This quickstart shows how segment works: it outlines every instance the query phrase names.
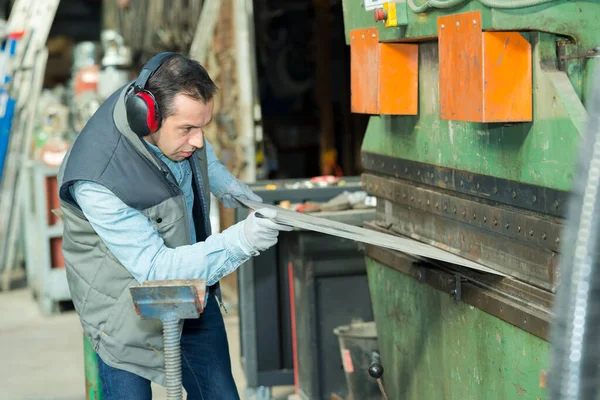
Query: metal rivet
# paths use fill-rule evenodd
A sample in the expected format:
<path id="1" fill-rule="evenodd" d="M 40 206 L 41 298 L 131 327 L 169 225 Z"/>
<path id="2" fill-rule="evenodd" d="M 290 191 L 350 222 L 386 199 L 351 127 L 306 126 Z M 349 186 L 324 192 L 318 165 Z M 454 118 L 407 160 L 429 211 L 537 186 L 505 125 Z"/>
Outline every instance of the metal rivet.
<path id="1" fill-rule="evenodd" d="M 506 229 L 509 229 L 510 226 L 509 223 L 506 223 L 505 226 Z"/>
<path id="2" fill-rule="evenodd" d="M 363 41 L 365 38 L 364 33 L 362 36 Z"/>
<path id="3" fill-rule="evenodd" d="M 545 233 L 542 234 L 542 239 L 545 240 L 547 239 L 547 234 Z"/>
<path id="4" fill-rule="evenodd" d="M 556 242 L 557 246 L 560 242 L 560 238 L 557 237 L 555 240 L 555 244 Z"/>
<path id="5" fill-rule="evenodd" d="M 443 23 L 441 26 L 441 29 L 444 29 L 445 27 L 445 26 Z"/>
<path id="6" fill-rule="evenodd" d="M 559 207 L 559 202 L 557 199 L 555 202 L 555 208 L 558 209 Z"/>
<path id="7" fill-rule="evenodd" d="M 356 39 L 354 38 L 356 37 L 352 36 L 352 40 Z"/>
<path id="8" fill-rule="evenodd" d="M 514 190 L 512 193 L 512 197 L 514 200 L 517 196 L 517 194 Z"/>
<path id="9" fill-rule="evenodd" d="M 426 203 L 428 204 L 426 205 L 430 205 L 430 201 L 428 199 Z"/>
<path id="10" fill-rule="evenodd" d="M 480 184 L 478 182 L 476 185 L 477 190 L 481 189 L 480 188 Z"/>
<path id="11" fill-rule="evenodd" d="M 536 203 L 537 201 L 537 196 L 534 195 L 532 199 L 533 203 Z"/>
<path id="12" fill-rule="evenodd" d="M 488 222 L 487 221 L 487 217 L 484 216 L 483 219 L 484 223 Z"/>
<path id="13" fill-rule="evenodd" d="M 498 223 L 496 218 L 494 218 L 493 222 L 496 227 Z"/>
<path id="14" fill-rule="evenodd" d="M 411 196 L 411 201 L 414 201 L 414 196 Z"/>
<path id="15" fill-rule="evenodd" d="M 437 201 L 435 204 L 435 208 L 438 209 L 439 208 L 439 204 Z"/>
<path id="16" fill-rule="evenodd" d="M 474 212 L 473 217 L 474 221 L 476 219 L 476 215 Z"/>
<path id="17" fill-rule="evenodd" d="M 460 182 L 460 186 L 463 187 L 464 186 L 464 182 L 461 178 Z"/>
<path id="18" fill-rule="evenodd" d="M 453 212 L 455 215 L 457 211 L 456 207 L 453 207 Z"/>
<path id="19" fill-rule="evenodd" d="M 521 232 L 521 228 L 519 225 L 517 228 L 518 233 L 519 232 Z"/>
<path id="20" fill-rule="evenodd" d="M 456 22 L 456 26 L 459 27 L 460 25 L 460 23 L 458 22 Z"/>
<path id="21" fill-rule="evenodd" d="M 477 23 L 477 21 L 476 20 L 472 20 L 472 22 L 475 26 Z"/>
<path id="22" fill-rule="evenodd" d="M 529 233 L 530 236 L 533 236 L 534 233 L 533 230 L 530 230 Z"/>
<path id="23" fill-rule="evenodd" d="M 375 33 L 373 33 L 372 36 L 374 39 L 376 37 Z"/>
<path id="24" fill-rule="evenodd" d="M 447 211 L 448 208 L 446 204 L 444 206 L 444 211 Z"/>
<path id="25" fill-rule="evenodd" d="M 466 215 L 466 211 L 463 210 L 462 213 L 463 217 L 467 216 Z"/>

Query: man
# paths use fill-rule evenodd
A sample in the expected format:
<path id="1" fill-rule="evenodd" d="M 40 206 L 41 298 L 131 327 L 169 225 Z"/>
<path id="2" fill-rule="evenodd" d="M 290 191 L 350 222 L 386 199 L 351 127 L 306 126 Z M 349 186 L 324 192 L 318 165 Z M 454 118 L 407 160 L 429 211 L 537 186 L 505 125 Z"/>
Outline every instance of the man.
<path id="1" fill-rule="evenodd" d="M 59 171 L 59 192 L 64 221 L 63 248 L 69 285 L 73 301 L 83 327 L 98 355 L 99 372 L 104 399 L 151 399 L 150 381 L 165 385 L 161 322 L 140 319 L 134 310 L 129 287 L 150 280 L 203 278 L 208 282 L 204 311 L 199 319 L 184 321 L 181 335 L 183 384 L 189 399 L 239 399 L 232 375 L 226 334 L 219 306 L 220 300 L 219 279 L 235 270 L 241 263 L 276 244 L 279 230 L 291 229 L 271 221 L 277 214 L 267 208 L 259 211 L 268 218 L 257 218 L 255 213 L 219 234 L 211 234 L 209 219 L 210 191 L 227 207 L 236 207 L 236 197 L 261 201 L 247 186 L 233 177 L 217 159 L 202 130 L 212 119 L 216 87 L 202 65 L 178 54 L 162 53 L 148 62 L 136 81 L 115 92 L 95 113 L 72 145 Z"/>

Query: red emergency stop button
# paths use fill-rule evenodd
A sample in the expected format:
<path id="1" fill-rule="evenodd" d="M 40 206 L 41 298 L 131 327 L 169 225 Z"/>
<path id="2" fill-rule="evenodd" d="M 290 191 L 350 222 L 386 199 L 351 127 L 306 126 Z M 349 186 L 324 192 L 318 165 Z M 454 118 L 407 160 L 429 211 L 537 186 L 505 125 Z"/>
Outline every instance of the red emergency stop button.
<path id="1" fill-rule="evenodd" d="M 384 8 L 378 8 L 374 10 L 374 16 L 375 22 L 384 21 L 387 19 L 387 14 Z"/>

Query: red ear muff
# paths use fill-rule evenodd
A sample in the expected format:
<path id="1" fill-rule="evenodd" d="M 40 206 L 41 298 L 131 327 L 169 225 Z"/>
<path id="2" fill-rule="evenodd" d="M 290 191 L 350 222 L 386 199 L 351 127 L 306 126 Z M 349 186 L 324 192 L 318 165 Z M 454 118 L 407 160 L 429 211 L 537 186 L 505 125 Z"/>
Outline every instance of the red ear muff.
<path id="1" fill-rule="evenodd" d="M 154 97 L 150 92 L 144 90 L 130 96 L 126 101 L 126 109 L 128 122 L 130 127 L 138 136 L 143 137 L 155 132 L 159 129 L 161 120 L 160 111 Z"/>
<path id="2" fill-rule="evenodd" d="M 135 95 L 140 97 L 144 100 L 147 105 L 147 109 L 146 118 L 147 125 L 151 133 L 153 133 L 157 131 L 159 127 L 159 124 L 157 112 L 158 107 L 157 106 L 154 97 L 150 92 L 146 91 L 141 91 Z"/>
<path id="3" fill-rule="evenodd" d="M 162 119 L 158 105 L 152 93 L 145 89 L 148 80 L 158 69 L 164 61 L 177 54 L 170 52 L 163 52 L 151 58 L 144 66 L 138 77 L 135 81 L 132 89 L 133 93 L 128 95 L 125 105 L 128 123 L 130 127 L 138 136 L 142 137 L 157 131 L 160 127 Z"/>

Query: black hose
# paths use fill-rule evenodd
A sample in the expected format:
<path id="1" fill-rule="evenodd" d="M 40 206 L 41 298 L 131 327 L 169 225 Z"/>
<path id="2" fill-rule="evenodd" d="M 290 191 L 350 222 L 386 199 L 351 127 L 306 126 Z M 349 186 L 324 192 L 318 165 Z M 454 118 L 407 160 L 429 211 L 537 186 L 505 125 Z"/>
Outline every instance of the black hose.
<path id="1" fill-rule="evenodd" d="M 549 380 L 549 395 L 552 400 L 598 399 L 600 379 L 600 270 L 599 266 L 600 258 L 599 234 L 600 222 L 600 66 L 595 71 L 595 90 L 588 109 L 587 133 L 582 142 L 577 172 L 574 181 L 568 209 L 566 228 L 563 237 L 561 251 L 559 285 L 555 305 L 555 319 L 552 330 L 551 339 L 553 345 L 552 356 L 552 364 Z"/>

